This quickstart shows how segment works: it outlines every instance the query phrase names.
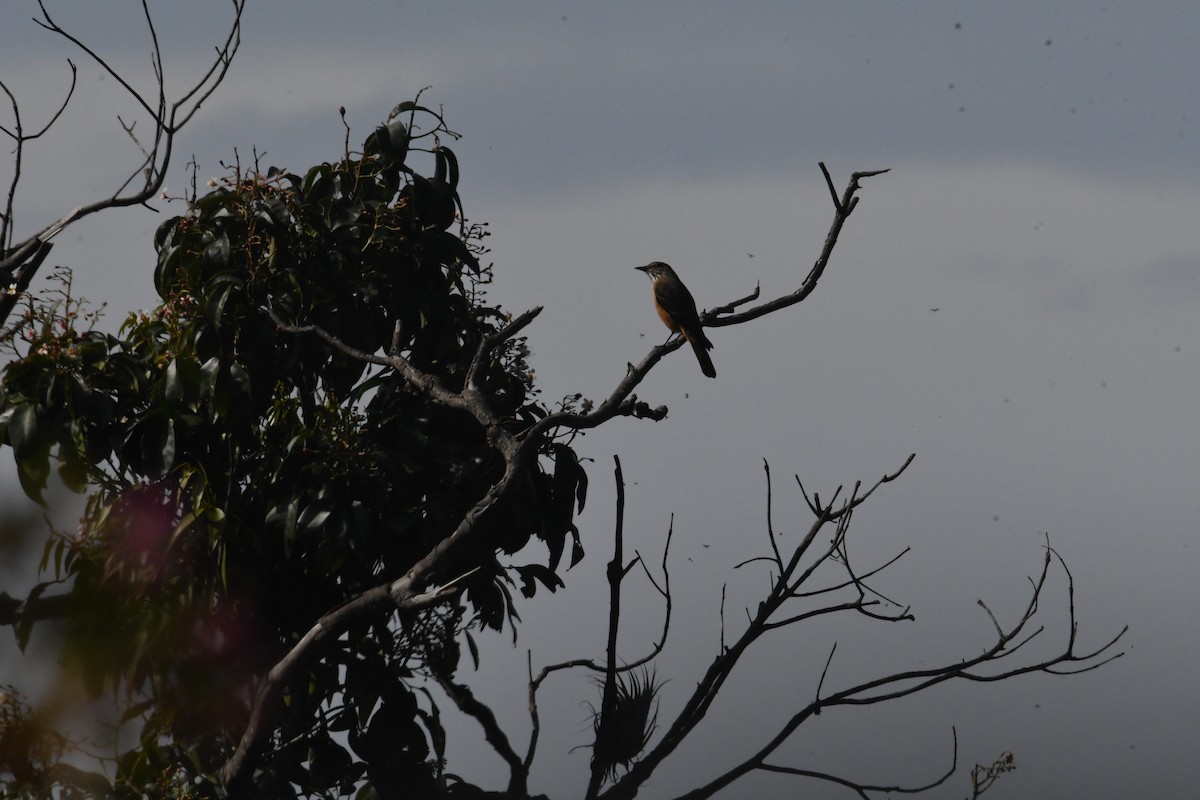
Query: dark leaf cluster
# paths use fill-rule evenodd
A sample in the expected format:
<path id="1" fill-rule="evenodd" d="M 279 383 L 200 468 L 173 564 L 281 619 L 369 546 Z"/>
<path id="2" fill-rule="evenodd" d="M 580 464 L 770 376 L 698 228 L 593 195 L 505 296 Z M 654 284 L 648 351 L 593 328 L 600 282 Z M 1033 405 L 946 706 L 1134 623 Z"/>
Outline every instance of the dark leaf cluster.
<path id="1" fill-rule="evenodd" d="M 117 335 L 79 329 L 57 304 L 35 305 L 12 342 L 19 352 L 4 369 L 0 405 L 0 443 L 11 446 L 25 492 L 40 502 L 54 464 L 68 487 L 91 493 L 79 534 L 50 539 L 43 566 L 70 596 L 69 659 L 93 692 L 116 691 L 144 726 L 140 745 L 117 763 L 116 786 L 144 789 L 158 766 L 185 764 L 203 786 L 246 724 L 250 698 L 266 672 L 324 613 L 405 572 L 448 535 L 506 468 L 489 431 L 475 416 L 434 401 L 395 372 L 348 356 L 320 338 L 283 331 L 278 321 L 316 326 L 363 353 L 401 356 L 450 391 L 460 391 L 481 341 L 506 323 L 505 311 L 486 302 L 485 228 L 463 221 L 457 159 L 437 138 L 453 136 L 435 110 L 405 102 L 356 152 L 301 173 L 240 168 L 157 229 L 154 282 L 162 302 L 151 312 L 129 317 Z M 548 440 L 502 499 L 481 518 L 473 537 L 439 565 L 438 581 L 462 581 L 462 607 L 377 615 L 355 624 L 289 693 L 255 783 L 269 796 L 346 794 L 368 781 L 387 797 L 391 787 L 444 786 L 437 707 L 411 680 L 430 667 L 451 675 L 459 662 L 458 635 L 473 626 L 500 629 L 515 618 L 512 588 L 530 597 L 541 586 L 555 590 L 568 541 L 571 565 L 583 555 L 573 517 L 586 498 L 586 475 L 570 445 Z M 490 350 L 480 384 L 502 427 L 517 436 L 550 412 L 538 402 L 523 340 Z M 503 563 L 536 539 L 545 546 L 543 563 L 514 566 Z"/>

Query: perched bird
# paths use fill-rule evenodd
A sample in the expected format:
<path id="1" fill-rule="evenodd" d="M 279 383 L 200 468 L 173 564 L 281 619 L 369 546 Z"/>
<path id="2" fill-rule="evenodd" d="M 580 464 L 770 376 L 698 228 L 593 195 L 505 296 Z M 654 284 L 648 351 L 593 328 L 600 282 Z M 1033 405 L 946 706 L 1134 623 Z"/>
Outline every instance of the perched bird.
<path id="1" fill-rule="evenodd" d="M 703 374 L 710 378 L 715 378 L 716 372 L 707 350 L 712 349 L 713 345 L 703 332 L 694 299 L 689 291 L 670 266 L 662 262 L 654 262 L 636 269 L 646 273 L 653 282 L 653 297 L 656 310 L 663 322 L 672 332 L 681 334 L 691 345 L 700 364 Z"/>

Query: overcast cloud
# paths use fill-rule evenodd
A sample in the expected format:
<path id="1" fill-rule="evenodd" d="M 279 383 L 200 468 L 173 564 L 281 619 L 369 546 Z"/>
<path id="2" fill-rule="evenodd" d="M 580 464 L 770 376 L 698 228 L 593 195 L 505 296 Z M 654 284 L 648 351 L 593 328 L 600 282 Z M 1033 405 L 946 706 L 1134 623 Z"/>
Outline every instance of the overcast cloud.
<path id="1" fill-rule="evenodd" d="M 765 296 L 794 290 L 817 257 L 833 210 L 816 162 L 825 160 L 840 188 L 854 169 L 892 168 L 867 182 L 820 288 L 798 308 L 751 325 L 713 330 L 718 380 L 704 380 L 687 352 L 667 358 L 638 391 L 642 399 L 672 407 L 664 423 L 617 422 L 583 439 L 594 490 L 580 522 L 591 558 L 567 576 L 567 592 L 530 604 L 518 650 L 497 641 L 476 684 L 522 741 L 525 647 L 537 664 L 602 652 L 602 580 L 612 522 L 611 454 L 620 454 L 628 481 L 630 545 L 656 553 L 674 512 L 677 621 L 664 663 L 666 719 L 717 647 L 716 615 L 723 581 L 742 605 L 752 603 L 762 577 L 730 569 L 765 546 L 763 458 L 776 472 L 777 518 L 793 533 L 808 523 L 791 474 L 828 496 L 838 484 L 874 480 L 917 452 L 915 464 L 861 511 L 853 534 L 866 561 L 913 547 L 880 588 L 913 607 L 913 625 L 842 624 L 781 638 L 748 664 L 695 742 L 649 786 L 647 797 L 673 797 L 744 754 L 792 704 L 807 703 L 833 641 L 839 645 L 828 683 L 976 654 L 992 631 L 975 600 L 1012 615 L 1022 603 L 1047 530 L 1076 577 L 1081 645 L 1098 645 L 1129 624 L 1125 658 L 1083 677 L 948 687 L 889 708 L 827 715 L 801 730 L 788 751 L 795 763 L 861 780 L 924 782 L 948 765 L 952 725 L 957 725 L 962 768 L 1013 749 L 1019 765 L 988 797 L 1182 797 L 1193 793 L 1194 723 L 1200 714 L 1197 555 L 1200 248 L 1199 17 L 1194 3 L 655 3 L 522 3 L 519 9 L 459 2 L 303 4 L 250 0 L 242 50 L 228 80 L 186 132 L 168 184 L 181 195 L 193 152 L 204 181 L 238 152 L 299 171 L 341 153 L 343 104 L 357 143 L 398 103 L 424 87 L 457 132 L 466 213 L 492 225 L 497 297 L 509 308 L 547 307 L 528 333 L 545 396 L 602 395 L 664 335 L 636 265 L 659 259 L 676 265 L 702 306 L 717 306 L 761 286 Z M 54 107 L 70 55 L 80 64 L 81 95 L 26 166 L 19 236 L 106 192 L 135 156 L 113 117 L 130 109 L 86 61 L 37 29 L 11 2 L 0 25 L 0 75 L 30 109 Z M 109 303 L 109 323 L 153 302 L 151 232 L 178 205 L 104 215 L 65 234 L 53 258 L 74 267 L 85 294 Z M 558 708 L 532 787 L 558 797 L 581 786 L 586 757 L 588 684 L 567 679 L 550 685 L 543 706 Z M 48 2 L 65 23 L 132 73 L 148 76 L 148 46 L 133 5 Z M 223 3 L 154 2 L 176 87 L 205 59 L 226 20 Z M 729 796 L 844 797 L 846 793 L 773 775 L 741 783 Z M 631 658 L 654 639 L 658 607 L 644 594 L 646 612 L 623 640 Z M 479 743 L 453 769 L 469 776 L 501 773 Z M 7 454 L 0 474 L 6 515 L 20 507 Z M 22 664 L 4 652 L 0 680 L 20 678 Z M 966 772 L 941 796 L 966 795 Z"/>

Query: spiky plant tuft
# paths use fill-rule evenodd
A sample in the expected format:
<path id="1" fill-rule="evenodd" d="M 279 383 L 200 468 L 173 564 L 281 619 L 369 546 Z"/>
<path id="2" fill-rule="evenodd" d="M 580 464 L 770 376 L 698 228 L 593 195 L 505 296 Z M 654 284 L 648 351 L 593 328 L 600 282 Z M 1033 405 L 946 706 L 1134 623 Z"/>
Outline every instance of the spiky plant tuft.
<path id="1" fill-rule="evenodd" d="M 610 717 L 602 718 L 602 713 L 593 713 L 593 728 L 595 733 L 592 760 L 603 772 L 606 779 L 613 779 L 619 769 L 627 769 L 646 748 L 656 728 L 659 692 L 663 684 L 649 667 L 640 670 L 618 673 L 616 677 L 615 694 Z"/>

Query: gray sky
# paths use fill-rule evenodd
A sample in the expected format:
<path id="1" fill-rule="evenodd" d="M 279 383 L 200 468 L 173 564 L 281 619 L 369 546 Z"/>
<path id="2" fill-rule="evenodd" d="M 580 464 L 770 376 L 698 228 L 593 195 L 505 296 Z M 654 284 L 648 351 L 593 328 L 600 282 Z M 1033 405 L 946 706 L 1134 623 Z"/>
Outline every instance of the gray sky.
<path id="1" fill-rule="evenodd" d="M 1200 256 L 1199 15 L 1192 3 L 752 3 L 523 3 L 519 9 L 463 3 L 250 3 L 242 52 L 225 84 L 183 136 L 168 189 L 183 193 L 188 155 L 195 153 L 202 180 L 224 173 L 217 161 L 258 148 L 267 163 L 300 170 L 341 153 L 341 104 L 359 142 L 398 103 L 426 85 L 456 131 L 467 216 L 491 223 L 496 298 L 513 310 L 546 305 L 529 336 L 544 397 L 607 395 L 626 367 L 665 338 L 636 265 L 659 259 L 675 265 L 703 307 L 725 303 L 761 284 L 765 296 L 793 291 L 817 257 L 833 211 L 817 163 L 825 160 L 840 188 L 854 169 L 892 168 L 868 182 L 819 290 L 799 307 L 751 325 L 712 331 L 718 380 L 705 380 L 687 351 L 670 356 L 639 389 L 640 398 L 672 407 L 662 424 L 618 421 L 579 442 L 594 461 L 589 505 L 580 522 L 591 558 L 567 576 L 568 592 L 529 606 L 517 650 L 498 642 L 476 684 L 522 741 L 525 647 L 536 664 L 602 652 L 602 575 L 612 528 L 612 453 L 621 455 L 629 485 L 627 524 L 632 547 L 657 553 L 673 512 L 677 623 L 663 664 L 665 720 L 715 652 L 721 582 L 746 605 L 763 578 L 731 566 L 765 548 L 763 458 L 776 473 L 776 521 L 793 535 L 809 523 L 791 474 L 827 496 L 839 484 L 874 480 L 917 452 L 912 468 L 861 510 L 851 535 L 864 560 L 914 548 L 879 584 L 884 593 L 911 604 L 918 621 L 901 627 L 847 622 L 783 634 L 747 664 L 692 745 L 663 770 L 645 796 L 666 798 L 745 756 L 789 707 L 809 701 L 831 643 L 839 645 L 827 684 L 976 654 L 992 631 L 976 597 L 1003 615 L 1016 613 L 1041 559 L 1044 530 L 1075 573 L 1082 647 L 1103 642 L 1128 623 L 1127 656 L 1100 671 L 1067 680 L 1036 676 L 997 686 L 951 686 L 892 706 L 826 715 L 800 731 L 788 751 L 794 763 L 865 781 L 924 782 L 946 766 L 955 724 L 964 768 L 1013 749 L 1019 766 L 989 797 L 1180 797 L 1191 791 L 1197 694 L 1197 518 Z M 24 19 L 35 11 L 10 4 L 0 29 L 0 72 L 33 115 L 55 104 L 70 54 L 80 65 L 80 92 L 63 122 L 29 158 L 18 235 L 106 192 L 135 156 L 113 117 L 125 107 L 94 68 Z M 153 303 L 151 233 L 163 216 L 139 210 L 103 215 L 66 233 L 53 258 L 73 266 L 86 295 L 109 302 L 109 321 Z M 557 706 L 533 786 L 557 796 L 582 786 L 587 734 L 587 683 L 569 678 L 548 685 L 544 704 Z M 148 44 L 133 5 L 50 2 L 50 8 L 131 74 L 148 77 Z M 183 86 L 224 25 L 223 4 L 156 3 L 172 85 Z M 829 788 L 768 775 L 742 783 L 729 796 L 847 796 Z M 623 643 L 632 658 L 653 639 L 659 609 L 645 593 L 643 620 L 632 621 Z M 500 772 L 474 745 L 461 745 L 468 777 Z M 1061 580 L 1047 598 L 1047 634 L 1061 633 Z M 940 797 L 966 794 L 966 768 Z M 4 491 L 15 484 L 5 455 Z"/>

